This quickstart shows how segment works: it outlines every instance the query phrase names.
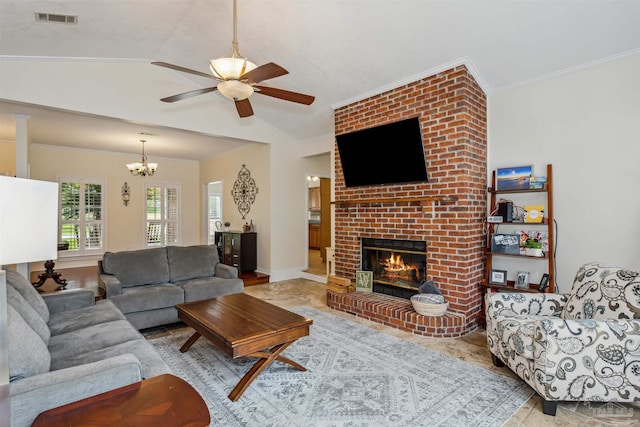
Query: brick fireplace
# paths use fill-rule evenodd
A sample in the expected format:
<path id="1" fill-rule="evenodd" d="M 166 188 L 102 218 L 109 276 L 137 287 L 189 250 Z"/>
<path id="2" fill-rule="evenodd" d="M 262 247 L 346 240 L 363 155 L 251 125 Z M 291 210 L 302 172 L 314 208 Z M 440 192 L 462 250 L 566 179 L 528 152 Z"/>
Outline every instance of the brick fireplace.
<path id="1" fill-rule="evenodd" d="M 477 328 L 481 306 L 480 283 L 484 273 L 483 219 L 486 215 L 487 158 L 486 123 L 486 96 L 466 67 L 462 65 L 437 74 L 340 108 L 335 111 L 335 131 L 337 135 L 418 116 L 420 120 L 430 182 L 413 184 L 345 187 L 339 155 L 335 149 L 335 224 L 335 267 L 337 275 L 355 280 L 355 272 L 361 269 L 362 239 L 395 239 L 409 241 L 426 241 L 426 278 L 434 281 L 449 303 L 449 310 L 444 317 L 425 317 L 414 312 L 409 300 L 376 293 L 360 293 L 341 294 L 328 291 L 327 300 L 329 306 L 399 328 L 427 336 L 442 337 L 462 336 Z"/>

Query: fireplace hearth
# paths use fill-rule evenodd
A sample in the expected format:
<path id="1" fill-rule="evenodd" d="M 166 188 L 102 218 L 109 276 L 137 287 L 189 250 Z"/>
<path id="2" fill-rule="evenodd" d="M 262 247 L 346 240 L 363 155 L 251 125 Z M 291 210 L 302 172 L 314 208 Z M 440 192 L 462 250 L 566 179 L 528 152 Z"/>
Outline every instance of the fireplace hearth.
<path id="1" fill-rule="evenodd" d="M 407 299 L 418 293 L 418 288 L 426 276 L 427 253 L 426 252 L 426 241 L 418 241 L 391 239 L 361 238 L 361 266 L 362 270 L 373 272 L 373 292 L 375 292 Z"/>

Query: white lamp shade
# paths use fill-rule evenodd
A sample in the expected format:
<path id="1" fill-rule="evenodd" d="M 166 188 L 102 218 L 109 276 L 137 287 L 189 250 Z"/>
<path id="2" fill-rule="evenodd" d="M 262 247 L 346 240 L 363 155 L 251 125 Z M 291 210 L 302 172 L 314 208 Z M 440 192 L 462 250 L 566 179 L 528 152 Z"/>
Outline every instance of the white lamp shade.
<path id="1" fill-rule="evenodd" d="M 256 68 L 256 65 L 244 58 L 223 57 L 218 59 L 210 60 L 210 68 L 214 76 L 224 80 L 231 79 L 238 79 L 241 75 L 250 71 Z M 246 66 L 243 74 L 242 71 L 243 66 Z"/>
<path id="2" fill-rule="evenodd" d="M 241 82 L 237 80 L 228 80 L 220 82 L 217 86 L 218 91 L 227 98 L 240 101 L 248 98 L 254 93 L 254 89 L 251 85 Z"/>
<path id="3" fill-rule="evenodd" d="M 58 232 L 58 199 L 59 183 L 0 176 L 0 265 L 22 263 L 57 259 Z"/>

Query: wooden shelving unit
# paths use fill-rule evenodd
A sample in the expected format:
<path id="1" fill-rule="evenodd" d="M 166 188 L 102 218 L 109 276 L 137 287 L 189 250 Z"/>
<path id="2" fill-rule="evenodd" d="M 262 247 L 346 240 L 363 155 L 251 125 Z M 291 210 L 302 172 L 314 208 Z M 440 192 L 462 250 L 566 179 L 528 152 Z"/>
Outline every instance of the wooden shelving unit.
<path id="1" fill-rule="evenodd" d="M 553 206 L 553 186 L 552 165 L 547 163 L 546 170 L 547 181 L 544 188 L 538 189 L 500 190 L 496 190 L 496 171 L 493 172 L 492 181 L 492 186 L 487 189 L 489 196 L 489 202 L 492 209 L 496 206 L 496 199 L 498 195 L 521 193 L 519 194 L 546 193 L 545 217 L 541 223 L 510 223 L 533 228 L 535 227 L 544 229 L 548 235 L 548 249 L 542 258 L 546 260 L 547 263 L 546 272 L 549 276 L 548 286 L 544 292 L 555 293 L 554 245 L 555 239 L 554 233 Z M 516 288 L 512 281 L 508 281 L 506 285 L 489 284 L 488 278 L 493 267 L 494 256 L 519 258 L 526 261 L 536 260 L 540 260 L 542 257 L 534 257 L 525 255 L 498 253 L 491 252 L 490 247 L 490 243 L 495 230 L 496 225 L 508 223 L 488 223 L 487 241 L 489 246 L 486 251 L 486 268 L 485 277 L 482 283 L 484 289 L 504 290 L 526 292 L 539 292 L 538 287 L 539 283 L 529 283 L 528 288 Z"/>

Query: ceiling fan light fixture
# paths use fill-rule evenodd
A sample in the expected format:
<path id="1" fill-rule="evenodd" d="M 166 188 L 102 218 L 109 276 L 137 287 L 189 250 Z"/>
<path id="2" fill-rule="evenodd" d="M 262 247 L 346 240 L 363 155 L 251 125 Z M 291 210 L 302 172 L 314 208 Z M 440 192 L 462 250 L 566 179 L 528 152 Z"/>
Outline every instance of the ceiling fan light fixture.
<path id="1" fill-rule="evenodd" d="M 233 100 L 238 101 L 244 100 L 248 98 L 254 93 L 254 89 L 251 85 L 241 82 L 237 80 L 227 80 L 219 83 L 217 86 L 218 91 L 223 95 L 228 98 Z"/>
<path id="2" fill-rule="evenodd" d="M 210 60 L 210 68 L 214 76 L 223 80 L 238 79 L 244 74 L 258 67 L 257 66 L 245 58 L 231 57 L 223 57 L 221 58 Z"/>

